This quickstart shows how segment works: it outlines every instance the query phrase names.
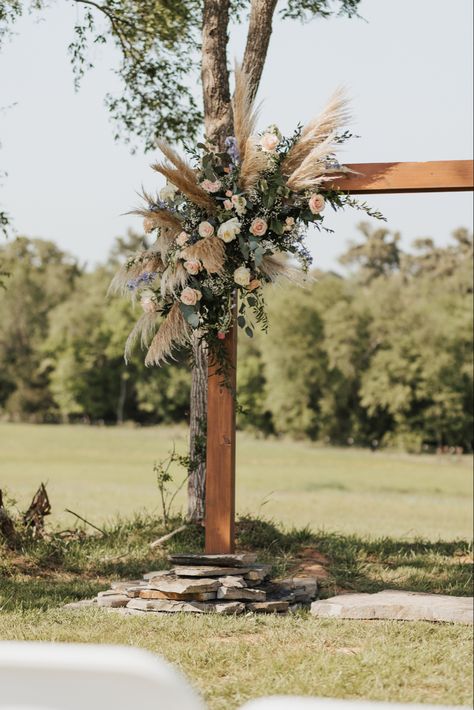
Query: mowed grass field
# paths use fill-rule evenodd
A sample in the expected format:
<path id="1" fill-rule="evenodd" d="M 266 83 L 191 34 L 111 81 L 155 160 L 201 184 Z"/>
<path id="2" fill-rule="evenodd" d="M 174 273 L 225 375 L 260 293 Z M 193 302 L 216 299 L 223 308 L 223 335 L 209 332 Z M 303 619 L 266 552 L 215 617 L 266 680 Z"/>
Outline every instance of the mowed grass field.
<path id="1" fill-rule="evenodd" d="M 187 433 L 181 428 L 106 428 L 2 424 L 0 428 L 0 487 L 18 499 L 18 509 L 25 509 L 40 481 L 46 482 L 53 507 L 52 524 L 71 529 L 77 521 L 63 510 L 68 507 L 106 529 L 103 535 L 86 526 L 87 537 L 54 535 L 11 551 L 0 545 L 0 639 L 135 645 L 161 655 L 180 668 L 200 692 L 211 710 L 233 710 L 249 699 L 264 695 L 289 694 L 468 706 L 472 701 L 472 627 L 418 622 L 317 619 L 304 610 L 284 617 L 247 614 L 238 617 L 152 614 L 142 617 L 124 617 L 94 609 L 67 611 L 61 608 L 68 601 L 90 597 L 118 578 L 134 579 L 149 570 L 168 568 L 167 553 L 200 549 L 203 529 L 190 527 L 161 548 L 151 550 L 148 543 L 166 531 L 159 519 L 158 493 L 153 473 L 153 461 L 165 456 L 174 443 L 184 453 Z M 318 575 L 322 597 L 341 590 L 371 592 L 387 588 L 462 595 L 471 594 L 472 549 L 467 541 L 471 535 L 471 458 L 454 459 L 357 450 L 321 448 L 304 442 L 262 441 L 239 434 L 238 449 L 238 512 L 270 518 L 300 530 L 286 532 L 261 520 L 241 519 L 237 526 L 238 549 L 255 549 L 260 560 L 272 563 L 275 574 L 304 573 Z M 145 510 L 154 514 L 124 521 L 134 513 Z M 175 513 L 185 505 L 184 493 L 178 500 Z M 300 531 L 307 524 L 314 532 Z"/>
<path id="2" fill-rule="evenodd" d="M 405 540 L 422 537 L 432 540 L 462 538 L 470 538 L 472 533 L 472 457 L 440 457 L 429 455 L 417 456 L 392 452 L 320 447 L 306 442 L 259 440 L 241 432 L 238 436 L 237 457 L 237 509 L 240 514 L 262 515 L 286 525 L 380 537 L 387 536 Z M 188 435 L 184 428 L 110 428 L 106 427 L 0 424 L 0 487 L 17 500 L 20 510 L 27 505 L 40 482 L 46 482 L 52 505 L 51 523 L 71 525 L 75 519 L 63 510 L 70 508 L 98 525 L 119 515 L 125 517 L 139 511 L 160 512 L 159 498 L 153 468 L 154 461 L 164 458 L 173 446 L 185 453 Z M 185 491 L 176 498 L 175 513 L 185 509 Z M 177 470 L 177 480 L 182 480 L 184 473 Z"/>

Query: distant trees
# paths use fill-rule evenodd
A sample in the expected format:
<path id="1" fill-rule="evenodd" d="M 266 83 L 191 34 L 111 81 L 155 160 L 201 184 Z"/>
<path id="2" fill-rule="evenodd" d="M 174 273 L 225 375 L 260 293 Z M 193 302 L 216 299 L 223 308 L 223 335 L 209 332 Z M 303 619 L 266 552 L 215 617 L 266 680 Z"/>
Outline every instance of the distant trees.
<path id="1" fill-rule="evenodd" d="M 373 231 L 363 224 L 360 244 L 350 246 L 342 261 L 353 266 L 350 278 L 316 271 L 314 284 L 305 289 L 285 285 L 267 290 L 270 320 L 269 334 L 239 341 L 239 425 L 265 435 L 284 434 L 342 444 L 353 443 L 367 445 L 374 440 L 418 452 L 423 446 L 454 445 L 472 448 L 472 236 L 464 229 L 457 230 L 449 247 L 436 247 L 430 239 L 417 240 L 413 254 L 401 251 L 397 235 L 385 230 Z M 123 343 L 133 321 L 132 304 L 105 297 L 107 285 L 118 261 L 142 239 L 132 234 L 116 242 L 108 263 L 88 273 L 52 243 L 21 238 L 0 247 L 0 258 L 10 273 L 7 291 L 0 291 L 0 416 L 29 421 L 134 421 L 145 423 L 185 421 L 188 417 L 190 374 L 185 361 L 161 369 L 145 369 L 139 352 L 127 367 L 122 360 Z"/>

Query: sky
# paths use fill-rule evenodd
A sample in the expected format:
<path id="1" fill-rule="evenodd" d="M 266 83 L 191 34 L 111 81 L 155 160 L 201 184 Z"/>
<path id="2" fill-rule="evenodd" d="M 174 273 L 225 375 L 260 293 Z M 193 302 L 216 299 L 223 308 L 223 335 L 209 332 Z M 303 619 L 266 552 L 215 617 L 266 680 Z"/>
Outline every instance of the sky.
<path id="1" fill-rule="evenodd" d="M 318 112 L 336 86 L 345 85 L 352 99 L 353 131 L 362 137 L 344 146 L 340 162 L 416 161 L 472 158 L 472 54 L 473 0 L 361 0 L 360 13 L 364 19 L 333 18 L 306 23 L 276 20 L 258 99 L 264 100 L 259 129 L 275 122 L 284 133 L 291 133 L 298 122 L 305 122 Z M 112 48 L 97 49 L 94 69 L 86 77 L 76 94 L 67 50 L 77 13 L 70 3 L 58 0 L 44 14 L 41 22 L 37 16 L 26 16 L 16 24 L 16 33 L 0 54 L 0 108 L 11 107 L 0 112 L 0 170 L 8 173 L 1 186 L 0 205 L 12 215 L 16 233 L 52 240 L 90 266 L 105 259 L 115 237 L 132 227 L 140 231 L 140 219 L 122 214 L 137 204 L 136 192 L 143 185 L 151 191 L 162 185 L 149 166 L 155 155 L 138 150 L 133 156 L 127 146 L 113 141 L 113 127 L 103 101 L 106 93 L 120 88 L 112 69 L 117 56 Z M 401 231 L 403 249 L 418 237 L 431 236 L 439 246 L 449 242 L 451 231 L 459 226 L 472 227 L 472 193 L 370 196 L 370 204 L 384 212 L 390 229 Z M 309 232 L 307 242 L 318 268 L 342 271 L 337 260 L 351 240 L 358 240 L 357 224 L 364 218 L 360 213 L 351 210 L 327 214 L 325 222 L 336 234 Z M 245 27 L 232 28 L 229 57 L 241 57 L 245 40 Z"/>

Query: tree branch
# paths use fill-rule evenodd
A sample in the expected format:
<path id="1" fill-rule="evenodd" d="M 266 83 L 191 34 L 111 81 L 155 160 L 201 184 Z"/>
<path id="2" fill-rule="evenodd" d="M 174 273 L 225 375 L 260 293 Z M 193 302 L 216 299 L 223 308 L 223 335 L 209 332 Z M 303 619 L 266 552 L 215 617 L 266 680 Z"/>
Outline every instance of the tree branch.
<path id="1" fill-rule="evenodd" d="M 272 30 L 272 21 L 275 8 L 278 0 L 252 0 L 251 6 L 247 39 L 242 66 L 244 72 L 249 75 L 250 79 L 251 98 L 254 98 L 257 92 L 261 78 L 266 58 Z"/>

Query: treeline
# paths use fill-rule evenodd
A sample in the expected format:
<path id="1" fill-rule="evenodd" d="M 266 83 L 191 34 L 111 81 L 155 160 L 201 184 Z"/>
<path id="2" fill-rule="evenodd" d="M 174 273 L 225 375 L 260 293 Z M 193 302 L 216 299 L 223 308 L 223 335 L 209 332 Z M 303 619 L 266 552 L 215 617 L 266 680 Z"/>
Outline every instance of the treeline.
<path id="1" fill-rule="evenodd" d="M 251 341 L 242 333 L 239 340 L 239 426 L 267 435 L 289 435 L 340 444 L 397 445 L 412 451 L 447 445 L 472 450 L 472 234 L 458 228 L 449 247 L 436 247 L 430 239 L 417 240 L 410 255 L 399 248 L 399 236 L 383 229 L 373 231 L 363 223 L 360 243 L 351 245 L 341 259 L 351 273 L 346 279 L 333 273 L 314 272 L 315 281 L 306 289 L 287 284 L 268 289 L 269 334 L 258 334 Z M 136 316 L 130 302 L 105 296 L 109 281 L 120 262 L 141 243 L 141 238 L 133 234 L 117 240 L 106 264 L 88 272 L 51 242 L 21 237 L 0 247 L 0 260 L 9 275 L 0 296 L 0 417 L 14 421 L 115 423 L 129 420 L 144 424 L 180 422 L 187 419 L 190 381 L 189 364 L 184 355 L 179 363 L 152 370 L 143 366 L 143 353 L 138 352 L 127 367 L 123 360 L 123 345 Z"/>

